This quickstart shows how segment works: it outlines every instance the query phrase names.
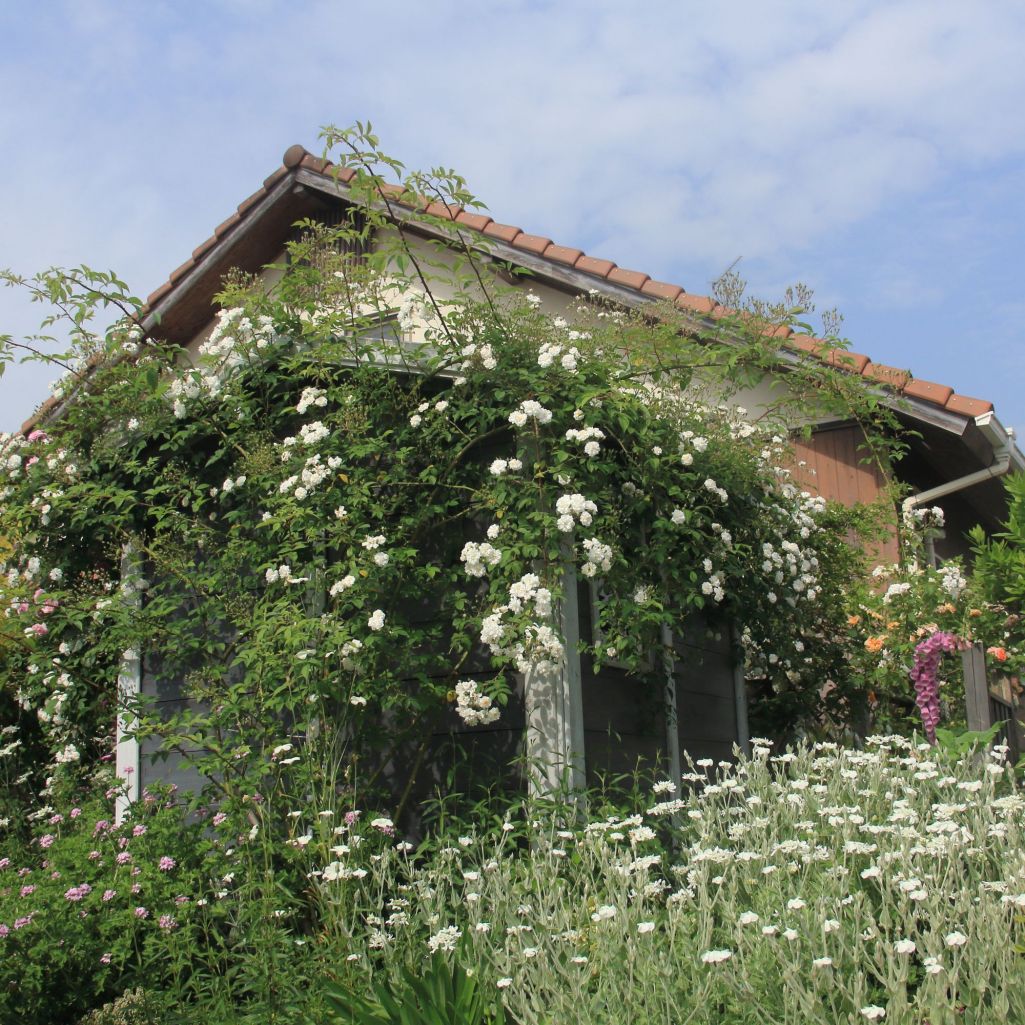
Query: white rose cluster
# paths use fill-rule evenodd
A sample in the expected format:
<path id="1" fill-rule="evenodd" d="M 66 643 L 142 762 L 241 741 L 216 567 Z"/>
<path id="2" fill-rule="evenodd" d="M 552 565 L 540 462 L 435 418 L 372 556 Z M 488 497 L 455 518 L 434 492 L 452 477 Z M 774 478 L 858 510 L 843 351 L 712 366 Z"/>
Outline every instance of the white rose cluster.
<path id="1" fill-rule="evenodd" d="M 522 401 L 518 408 L 508 415 L 508 421 L 516 427 L 522 427 L 526 425 L 529 419 L 533 419 L 542 424 L 548 424 L 552 419 L 552 412 L 535 400 L 530 399 Z"/>
<path id="2" fill-rule="evenodd" d="M 327 397 L 324 391 L 315 387 L 307 387 L 303 391 L 296 407 L 297 412 L 304 415 L 312 405 L 323 409 L 327 404 Z"/>
<path id="3" fill-rule="evenodd" d="M 468 575 L 474 577 L 483 577 L 486 573 L 488 568 L 496 566 L 501 559 L 502 552 L 488 542 L 467 542 L 462 549 L 459 560 L 464 563 Z"/>
<path id="4" fill-rule="evenodd" d="M 945 523 L 945 516 L 943 510 L 937 506 L 926 508 L 918 508 L 906 503 L 902 508 L 902 521 L 905 528 L 909 530 L 916 530 L 942 528 Z"/>
<path id="5" fill-rule="evenodd" d="M 494 476 L 502 476 L 509 472 L 519 472 L 522 468 L 522 461 L 516 458 L 507 460 L 503 459 L 495 459 L 491 464 L 489 468 L 490 474 Z"/>
<path id="6" fill-rule="evenodd" d="M 219 311 L 217 322 L 209 338 L 198 347 L 203 365 L 202 369 L 189 372 L 173 381 L 167 393 L 176 417 L 182 420 L 187 414 L 188 401 L 203 397 L 214 398 L 221 394 L 222 383 L 244 365 L 252 354 L 263 350 L 281 338 L 275 331 L 271 318 L 262 315 L 254 320 L 247 316 L 241 307 Z"/>
<path id="7" fill-rule="evenodd" d="M 780 543 L 779 550 L 769 542 L 764 543 L 762 548 L 763 560 L 761 566 L 763 571 L 777 585 L 789 584 L 793 594 L 786 599 L 792 606 L 802 594 L 809 600 L 814 600 L 817 596 L 819 560 L 812 549 L 803 549 L 793 541 L 785 540 Z"/>
<path id="8" fill-rule="evenodd" d="M 586 455 L 593 457 L 598 455 L 600 451 L 600 443 L 605 437 L 604 432 L 599 428 L 591 426 L 580 429 L 567 429 L 565 436 L 567 440 L 577 442 L 583 445 L 583 449 Z"/>
<path id="9" fill-rule="evenodd" d="M 714 479 L 709 478 L 704 481 L 704 489 L 715 495 L 724 505 L 728 500 L 729 496 L 725 489 L 721 488 Z"/>
<path id="10" fill-rule="evenodd" d="M 315 421 L 304 425 L 300 428 L 299 437 L 302 444 L 307 446 L 311 446 L 322 440 L 330 436 L 330 430 L 320 421 Z"/>
<path id="11" fill-rule="evenodd" d="M 479 346 L 474 343 L 469 343 L 462 348 L 461 355 L 465 358 L 469 359 L 473 358 L 480 362 L 483 368 L 487 370 L 494 370 L 497 366 L 497 361 L 494 355 L 492 347 L 488 344 L 484 344 Z"/>
<path id="12" fill-rule="evenodd" d="M 481 692 L 476 681 L 472 680 L 464 680 L 458 682 L 455 689 L 457 713 L 466 724 L 471 726 L 484 725 L 497 721 L 501 715 L 499 709 L 493 705 L 491 698 Z"/>
<path id="13" fill-rule="evenodd" d="M 551 368 L 557 360 L 562 369 L 571 374 L 576 374 L 581 356 L 579 350 L 575 347 L 566 348 L 559 344 L 545 343 L 540 347 L 537 363 L 540 368 Z"/>
<path id="14" fill-rule="evenodd" d="M 593 522 L 593 518 L 597 513 L 597 506 L 593 501 L 586 499 L 579 493 L 560 496 L 556 501 L 557 527 L 560 532 L 567 533 L 571 532 L 577 524 L 588 526 Z"/>
<path id="15" fill-rule="evenodd" d="M 889 584 L 883 596 L 882 600 L 884 604 L 888 604 L 895 598 L 907 593 L 911 588 L 911 584 L 907 582 Z"/>
<path id="16" fill-rule="evenodd" d="M 295 498 L 302 501 L 329 476 L 330 472 L 340 466 L 341 460 L 336 457 L 331 457 L 324 463 L 320 454 L 316 453 L 308 458 L 299 474 L 290 476 L 281 482 L 278 489 L 281 494 L 292 492 Z"/>
<path id="17" fill-rule="evenodd" d="M 533 668 L 545 671 L 553 669 L 562 659 L 563 645 L 557 634 L 546 622 L 529 622 L 518 637 L 510 636 L 515 628 L 506 618 L 509 614 L 516 615 L 529 610 L 537 620 L 548 620 L 552 614 L 552 596 L 550 590 L 542 586 L 538 574 L 528 573 L 510 586 L 508 602 L 494 609 L 482 622 L 480 639 L 496 657 L 512 658 L 520 672 L 526 672 Z"/>
<path id="18" fill-rule="evenodd" d="M 278 582 L 286 584 L 297 584 L 307 582 L 310 577 L 295 577 L 289 564 L 280 564 L 279 566 L 268 568 L 265 573 L 265 580 L 268 585 Z"/>
<path id="19" fill-rule="evenodd" d="M 582 544 L 585 554 L 585 561 L 581 568 L 581 574 L 586 577 L 594 577 L 600 568 L 603 572 L 609 572 L 612 567 L 613 551 L 612 547 L 600 541 L 596 537 L 583 540 Z"/>
<path id="20" fill-rule="evenodd" d="M 943 590 L 956 602 L 967 586 L 967 581 L 962 574 L 960 568 L 955 564 L 947 564 L 941 568 L 941 585 Z"/>

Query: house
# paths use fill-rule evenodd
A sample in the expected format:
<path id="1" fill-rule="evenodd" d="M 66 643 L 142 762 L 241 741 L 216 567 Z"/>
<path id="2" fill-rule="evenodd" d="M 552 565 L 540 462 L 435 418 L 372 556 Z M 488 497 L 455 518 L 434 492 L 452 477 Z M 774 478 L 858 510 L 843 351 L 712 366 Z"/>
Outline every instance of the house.
<path id="1" fill-rule="evenodd" d="M 666 671 L 665 705 L 640 714 L 624 673 L 612 665 L 599 671 L 575 654 L 574 638 L 593 629 L 592 597 L 582 584 L 569 588 L 561 613 L 567 663 L 557 673 L 525 679 L 501 725 L 486 728 L 486 744 L 475 734 L 476 755 L 498 763 L 512 757 L 526 732 L 530 757 L 545 767 L 535 783 L 552 787 L 566 774 L 578 786 L 599 766 L 613 772 L 629 771 L 638 758 L 650 760 L 661 752 L 669 772 L 679 777 L 681 749 L 696 757 L 729 758 L 734 744 L 747 745 L 746 696 L 729 623 L 690 623 L 682 636 L 663 638 L 677 659 Z M 898 472 L 913 491 L 912 504 L 941 504 L 947 513 L 948 534 L 936 546 L 941 558 L 960 552 L 962 531 L 975 522 L 996 528 L 1005 510 L 998 476 L 1025 467 L 1025 459 L 987 401 L 958 394 L 950 387 L 917 378 L 860 354 L 831 352 L 822 341 L 778 329 L 780 375 L 763 380 L 738 399 L 754 411 L 769 404 L 790 362 L 819 357 L 834 362 L 875 390 L 903 424 L 916 432 Z M 353 197 L 348 187 L 353 175 L 294 145 L 285 152 L 282 165 L 148 298 L 143 314 L 145 329 L 189 351 L 212 330 L 212 299 L 231 268 L 257 274 L 280 259 L 294 224 L 303 218 L 331 221 Z M 415 208 L 384 192 L 390 220 L 413 240 L 450 240 L 449 222 L 467 244 L 496 266 L 527 270 L 531 287 L 551 314 L 564 311 L 576 296 L 592 290 L 621 307 L 640 310 L 655 302 L 672 303 L 698 329 L 716 324 L 725 312 L 712 300 L 483 215 L 437 203 Z M 801 480 L 812 491 L 843 502 L 874 500 L 887 484 L 884 472 L 862 463 L 859 426 L 841 420 L 813 424 L 810 436 L 797 441 Z M 154 775 L 189 782 L 175 762 L 152 763 L 159 744 L 150 740 L 143 748 L 123 730 L 117 752 L 118 774 L 130 781 L 131 797 Z M 156 654 L 144 652 L 124 665 L 122 689 L 138 690 L 170 705 L 181 700 L 181 682 L 161 676 Z"/>

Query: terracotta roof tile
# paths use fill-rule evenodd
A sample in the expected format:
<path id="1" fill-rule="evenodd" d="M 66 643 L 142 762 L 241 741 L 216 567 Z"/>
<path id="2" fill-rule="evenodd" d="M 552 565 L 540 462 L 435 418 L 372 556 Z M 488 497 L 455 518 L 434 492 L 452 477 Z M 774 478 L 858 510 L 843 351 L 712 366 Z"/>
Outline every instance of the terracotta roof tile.
<path id="1" fill-rule="evenodd" d="M 169 277 L 169 284 L 175 284 L 190 271 L 195 267 L 195 261 L 191 257 L 172 272 Z"/>
<path id="2" fill-rule="evenodd" d="M 172 291 L 173 286 L 171 282 L 167 281 L 160 286 L 147 297 L 147 302 L 151 307 L 156 305 L 163 298 Z"/>
<path id="3" fill-rule="evenodd" d="M 945 408 L 952 412 L 971 417 L 979 416 L 992 411 L 993 407 L 992 403 L 987 401 L 956 394 L 953 394 L 945 404 Z"/>
<path id="4" fill-rule="evenodd" d="M 578 259 L 575 265 L 575 269 L 603 278 L 606 278 L 617 266 L 614 262 L 607 260 L 593 257 L 585 254 Z"/>
<path id="5" fill-rule="evenodd" d="M 20 430 L 22 434 L 27 434 L 53 409 L 58 405 L 58 401 L 53 395 L 44 400 L 33 415 L 23 423 Z"/>
<path id="6" fill-rule="evenodd" d="M 456 219 L 459 224 L 473 230 L 483 232 L 490 223 L 492 223 L 492 218 L 486 215 L 470 213 L 464 210 L 458 215 Z"/>
<path id="7" fill-rule="evenodd" d="M 284 165 L 279 167 L 263 181 L 263 190 L 269 191 L 281 180 L 288 174 L 289 168 Z"/>
<path id="8" fill-rule="evenodd" d="M 217 245 L 218 239 L 215 234 L 207 239 L 193 250 L 192 255 L 192 260 L 197 261 L 211 249 Z"/>
<path id="9" fill-rule="evenodd" d="M 330 162 L 324 158 L 315 156 L 307 152 L 299 162 L 299 166 L 319 173 L 323 172 L 330 166 Z"/>
<path id="10" fill-rule="evenodd" d="M 691 294 L 685 291 L 676 297 L 675 304 L 678 308 L 703 314 L 711 314 L 716 304 L 710 297 Z"/>
<path id="11" fill-rule="evenodd" d="M 640 290 L 645 283 L 650 279 L 648 275 L 642 272 L 631 270 L 621 268 L 617 266 L 607 274 L 607 280 L 633 289 Z"/>
<path id="12" fill-rule="evenodd" d="M 244 217 L 247 212 L 261 201 L 266 196 L 266 192 L 262 187 L 238 205 L 237 211 L 240 217 Z"/>
<path id="13" fill-rule="evenodd" d="M 563 246 L 551 243 L 544 251 L 541 255 L 550 260 L 570 266 L 574 266 L 583 254 L 581 250 Z"/>
<path id="14" fill-rule="evenodd" d="M 831 349 L 824 358 L 827 363 L 840 369 L 848 370 L 859 375 L 863 373 L 867 365 L 871 362 L 870 358 L 866 355 L 842 349 Z"/>
<path id="15" fill-rule="evenodd" d="M 763 329 L 762 334 L 767 337 L 774 337 L 783 339 L 787 339 L 794 333 L 792 328 L 786 325 L 778 325 L 774 327 L 767 327 Z"/>
<path id="16" fill-rule="evenodd" d="M 241 218 L 237 211 L 235 212 L 215 229 L 214 233 L 218 239 L 226 234 L 240 222 Z"/>
<path id="17" fill-rule="evenodd" d="M 823 340 L 804 334 L 793 334 L 787 339 L 786 344 L 787 348 L 797 349 L 817 356 L 821 354 L 827 347 Z"/>
<path id="18" fill-rule="evenodd" d="M 306 149 L 300 144 L 294 144 L 286 149 L 282 159 L 283 166 L 287 169 L 291 169 L 299 165 L 304 158 L 308 155 Z"/>
<path id="19" fill-rule="evenodd" d="M 524 233 L 520 233 L 512 242 L 513 247 L 540 255 L 552 244 L 552 240 L 544 237 Z"/>
<path id="20" fill-rule="evenodd" d="M 948 386 L 920 379 L 912 379 L 904 388 L 905 395 L 914 398 L 922 399 L 944 406 L 953 394 L 953 389 Z"/>
<path id="21" fill-rule="evenodd" d="M 462 211 L 462 207 L 457 205 L 438 202 L 432 202 L 426 208 L 425 213 L 431 216 L 454 221 Z"/>
<path id="22" fill-rule="evenodd" d="M 869 362 L 862 371 L 862 376 L 871 378 L 899 391 L 903 389 L 911 378 L 910 372 L 906 370 L 879 363 Z"/>
<path id="23" fill-rule="evenodd" d="M 662 299 L 674 302 L 683 291 L 681 287 L 676 285 L 660 281 L 650 279 L 645 282 L 641 288 L 642 292 L 655 298 Z"/>
<path id="24" fill-rule="evenodd" d="M 510 244 L 518 235 L 522 234 L 522 230 L 518 227 L 513 226 L 491 221 L 484 229 L 483 233 L 487 236 L 495 238 Z"/>

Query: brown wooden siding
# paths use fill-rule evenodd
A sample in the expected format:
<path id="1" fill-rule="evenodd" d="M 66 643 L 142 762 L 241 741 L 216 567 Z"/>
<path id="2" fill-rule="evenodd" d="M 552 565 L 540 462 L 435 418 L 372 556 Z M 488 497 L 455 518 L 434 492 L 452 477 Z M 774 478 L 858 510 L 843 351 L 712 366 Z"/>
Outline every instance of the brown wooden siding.
<path id="1" fill-rule="evenodd" d="M 868 504 L 878 499 L 888 484 L 886 475 L 875 461 L 866 461 L 868 453 L 864 445 L 864 436 L 860 427 L 854 424 L 824 426 L 815 430 L 809 438 L 797 438 L 794 442 L 794 484 L 816 495 L 850 506 L 860 503 Z M 879 562 L 896 562 L 898 554 L 896 535 L 885 543 L 875 547 L 875 560 Z"/>

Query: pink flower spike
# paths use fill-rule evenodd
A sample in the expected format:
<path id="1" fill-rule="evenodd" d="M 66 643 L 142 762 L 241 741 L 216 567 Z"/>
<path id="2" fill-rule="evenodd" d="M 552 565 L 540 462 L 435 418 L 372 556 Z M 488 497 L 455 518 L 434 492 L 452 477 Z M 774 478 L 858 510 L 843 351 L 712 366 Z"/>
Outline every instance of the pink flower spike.
<path id="1" fill-rule="evenodd" d="M 914 665 L 909 674 L 915 688 L 916 700 L 921 715 L 927 738 L 931 744 L 936 744 L 936 728 L 939 723 L 941 714 L 939 696 L 938 670 L 943 653 L 951 653 L 958 649 L 957 639 L 952 633 L 937 631 L 916 646 Z"/>

